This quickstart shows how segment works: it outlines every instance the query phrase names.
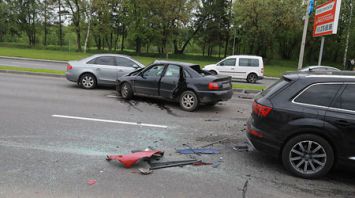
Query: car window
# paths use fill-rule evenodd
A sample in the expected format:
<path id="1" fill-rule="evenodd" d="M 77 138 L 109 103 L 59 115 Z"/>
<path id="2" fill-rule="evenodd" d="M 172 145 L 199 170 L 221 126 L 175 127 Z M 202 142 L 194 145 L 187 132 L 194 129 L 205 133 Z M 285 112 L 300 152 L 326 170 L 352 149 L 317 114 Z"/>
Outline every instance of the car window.
<path id="1" fill-rule="evenodd" d="M 131 60 L 127 58 L 121 57 L 116 57 L 116 62 L 117 66 L 134 67 L 132 66 L 137 65 L 136 63 Z"/>
<path id="2" fill-rule="evenodd" d="M 333 107 L 342 109 L 355 111 L 355 101 L 354 103 L 355 95 L 355 84 L 350 84 L 348 85 L 347 85 L 341 95 L 338 97 L 337 98 L 332 106 Z"/>
<path id="3" fill-rule="evenodd" d="M 183 72 L 184 70 L 184 74 L 185 78 L 191 78 L 191 74 L 186 70 L 184 68 Z"/>
<path id="4" fill-rule="evenodd" d="M 304 90 L 299 96 L 294 99 L 295 102 L 299 103 L 315 105 L 320 106 L 328 107 L 335 96 L 342 85 L 340 84 L 317 84 L 309 87 Z"/>
<path id="5" fill-rule="evenodd" d="M 86 63 L 88 64 L 95 64 L 97 58 L 93 58 L 95 59 L 91 59 L 91 60 Z"/>
<path id="6" fill-rule="evenodd" d="M 108 65 L 115 66 L 115 61 L 114 57 L 110 56 L 102 56 L 100 57 L 99 57 L 95 59 L 95 63 L 94 64 L 104 65 Z"/>
<path id="7" fill-rule="evenodd" d="M 259 59 L 242 58 L 241 58 L 239 58 L 239 66 L 252 67 L 258 67 L 259 65 Z"/>
<path id="8" fill-rule="evenodd" d="M 180 76 L 180 66 L 174 65 L 168 65 L 167 69 L 164 76 L 167 77 L 179 78 Z"/>
<path id="9" fill-rule="evenodd" d="M 218 64 L 220 66 L 235 66 L 236 64 L 236 59 L 234 58 L 229 58 L 231 59 L 227 59 L 223 61 Z"/>
<path id="10" fill-rule="evenodd" d="M 145 72 L 144 70 L 143 76 L 146 77 L 157 77 L 161 76 L 162 73 L 164 69 L 164 65 L 155 65 L 153 66 L 147 70 Z"/>

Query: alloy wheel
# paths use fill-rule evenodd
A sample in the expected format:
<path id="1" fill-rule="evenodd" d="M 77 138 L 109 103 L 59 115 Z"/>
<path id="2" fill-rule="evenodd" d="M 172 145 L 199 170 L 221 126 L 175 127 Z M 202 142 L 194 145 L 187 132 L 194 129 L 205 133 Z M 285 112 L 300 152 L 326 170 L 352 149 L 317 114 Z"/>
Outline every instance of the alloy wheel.
<path id="1" fill-rule="evenodd" d="M 314 174 L 320 171 L 326 166 L 327 158 L 327 154 L 323 146 L 318 143 L 314 141 L 306 140 L 308 141 L 303 141 L 298 143 L 293 146 L 289 153 L 289 159 L 290 163 L 294 169 L 300 173 L 305 174 Z"/>
<path id="2" fill-rule="evenodd" d="M 84 76 L 84 77 L 81 82 L 82 85 L 86 88 L 90 88 L 94 86 L 94 81 L 93 77 L 89 76 Z"/>
<path id="3" fill-rule="evenodd" d="M 182 98 L 183 102 L 182 100 L 182 104 L 185 108 L 189 109 L 193 107 L 195 103 L 195 99 L 193 95 L 189 94 L 185 94 Z"/>

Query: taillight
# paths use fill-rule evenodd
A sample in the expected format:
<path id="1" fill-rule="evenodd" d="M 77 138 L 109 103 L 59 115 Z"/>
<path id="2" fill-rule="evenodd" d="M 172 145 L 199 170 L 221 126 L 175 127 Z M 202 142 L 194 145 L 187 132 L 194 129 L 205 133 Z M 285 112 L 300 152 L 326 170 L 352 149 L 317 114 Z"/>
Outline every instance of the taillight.
<path id="1" fill-rule="evenodd" d="M 74 69 L 72 68 L 74 67 L 69 64 L 67 64 L 67 71 Z"/>
<path id="2" fill-rule="evenodd" d="M 219 87 L 218 83 L 214 82 L 210 82 L 208 85 L 208 89 L 211 90 L 219 90 L 220 87 Z"/>
<path id="3" fill-rule="evenodd" d="M 264 105 L 258 104 L 258 103 L 254 101 L 252 107 L 253 112 L 257 115 L 263 117 L 267 117 L 270 113 L 272 110 L 272 108 Z"/>

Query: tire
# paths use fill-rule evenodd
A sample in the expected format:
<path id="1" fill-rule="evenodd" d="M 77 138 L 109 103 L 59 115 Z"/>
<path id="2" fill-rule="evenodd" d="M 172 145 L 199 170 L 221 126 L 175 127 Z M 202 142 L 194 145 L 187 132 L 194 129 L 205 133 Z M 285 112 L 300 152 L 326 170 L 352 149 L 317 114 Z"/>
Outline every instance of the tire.
<path id="1" fill-rule="evenodd" d="M 192 91 L 184 91 L 180 96 L 179 100 L 180 106 L 183 110 L 192 112 L 192 111 L 196 110 L 199 104 L 198 98 L 196 94 Z"/>
<path id="2" fill-rule="evenodd" d="M 209 71 L 209 73 L 213 75 L 217 75 L 217 72 L 213 70 Z"/>
<path id="3" fill-rule="evenodd" d="M 96 78 L 93 74 L 87 73 L 85 74 L 84 74 L 80 77 L 78 85 L 79 84 L 82 88 L 87 89 L 92 89 L 96 88 L 97 84 L 97 82 Z"/>
<path id="4" fill-rule="evenodd" d="M 248 83 L 256 83 L 256 82 L 258 78 L 258 76 L 254 73 L 250 73 L 247 77 L 247 79 L 246 79 Z"/>
<path id="5" fill-rule="evenodd" d="M 126 82 L 121 85 L 120 93 L 123 99 L 129 100 L 130 99 L 133 97 L 133 91 L 131 85 L 128 83 Z"/>
<path id="6" fill-rule="evenodd" d="M 307 179 L 313 179 L 321 177 L 327 174 L 333 166 L 334 162 L 334 152 L 332 147 L 327 140 L 319 136 L 311 134 L 304 134 L 295 137 L 288 141 L 285 145 L 282 151 L 282 160 L 284 167 L 294 175 L 300 177 Z"/>

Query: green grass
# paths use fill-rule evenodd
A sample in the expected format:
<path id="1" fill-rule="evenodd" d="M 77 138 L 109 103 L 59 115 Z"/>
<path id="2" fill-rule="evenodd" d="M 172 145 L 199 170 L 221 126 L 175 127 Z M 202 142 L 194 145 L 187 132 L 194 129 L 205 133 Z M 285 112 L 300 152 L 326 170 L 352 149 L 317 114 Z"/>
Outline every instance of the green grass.
<path id="1" fill-rule="evenodd" d="M 95 53 L 103 53 L 96 51 L 92 50 L 88 53 L 78 52 L 72 51 L 70 52 L 62 50 L 54 50 L 30 48 L 18 47 L 0 47 L 0 56 L 5 56 L 18 57 L 38 59 L 57 60 L 61 61 L 78 60 L 89 56 Z M 265 64 L 265 76 L 280 77 L 284 72 L 289 71 L 293 71 L 297 70 L 297 61 L 293 60 L 278 60 L 274 59 Z M 201 65 L 203 67 L 208 64 L 212 64 L 217 62 L 222 58 L 214 57 L 206 57 L 199 55 L 169 55 L 169 60 L 177 61 L 188 62 Z M 167 60 L 165 56 L 160 56 L 156 54 L 142 54 L 142 56 L 137 56 L 133 53 L 129 51 L 125 51 L 124 53 L 130 55 L 137 60 L 146 65 L 150 64 L 156 60 Z"/>
<path id="2" fill-rule="evenodd" d="M 259 85 L 247 84 L 243 84 L 233 83 L 232 87 L 235 89 L 243 89 L 252 90 L 256 90 L 260 91 L 265 89 L 267 87 L 265 86 Z"/>
<path id="3" fill-rule="evenodd" d="M 56 74 L 60 75 L 64 75 L 64 71 L 55 70 L 45 69 L 41 69 L 25 68 L 21 67 L 5 66 L 0 66 L 0 70 L 18 71 L 28 72 L 39 73 Z"/>

